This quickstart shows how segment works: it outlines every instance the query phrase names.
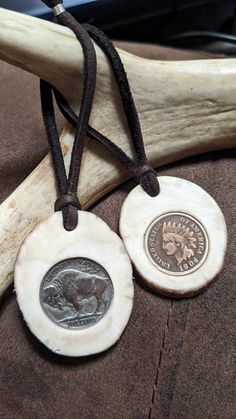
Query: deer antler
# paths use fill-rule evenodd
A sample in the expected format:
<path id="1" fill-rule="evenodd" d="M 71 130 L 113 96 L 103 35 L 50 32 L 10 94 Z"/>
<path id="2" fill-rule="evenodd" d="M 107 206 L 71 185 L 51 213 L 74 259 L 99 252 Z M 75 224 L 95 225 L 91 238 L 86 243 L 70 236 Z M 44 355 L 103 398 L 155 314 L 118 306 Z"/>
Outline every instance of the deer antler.
<path id="1" fill-rule="evenodd" d="M 157 166 L 189 156 L 207 151 L 235 146 L 236 132 L 236 61 L 232 59 L 174 62 L 151 61 L 120 51 L 121 58 L 126 69 L 139 114 L 148 158 L 152 165 Z M 81 85 L 83 58 L 81 48 L 73 33 L 67 28 L 31 17 L 0 9 L 0 58 L 35 74 L 55 85 L 73 106 L 76 107 Z M 37 223 L 52 212 L 55 199 L 54 179 L 49 155 L 42 162 L 31 174 L 0 206 L 0 248 L 1 258 L 0 281 L 0 296 L 11 282 L 14 263 L 20 245 L 26 236 Z M 127 129 L 121 109 L 118 95 L 114 86 L 114 81 L 107 61 L 100 49 L 96 47 L 98 66 L 96 94 L 90 124 L 95 128 L 114 140 L 125 152 L 132 155 L 132 150 Z M 118 162 L 113 159 L 110 153 L 92 140 L 88 140 L 83 159 L 78 193 L 83 206 L 87 207 L 107 192 L 124 181 L 129 176 L 127 172 Z M 67 167 L 73 138 L 73 129 L 67 124 L 61 137 Z"/>

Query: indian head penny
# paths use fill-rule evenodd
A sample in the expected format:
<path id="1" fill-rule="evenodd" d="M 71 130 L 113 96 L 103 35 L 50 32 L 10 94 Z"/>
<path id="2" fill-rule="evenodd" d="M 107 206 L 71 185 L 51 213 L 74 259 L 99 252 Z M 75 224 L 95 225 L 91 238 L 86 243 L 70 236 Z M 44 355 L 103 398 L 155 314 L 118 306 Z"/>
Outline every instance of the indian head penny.
<path id="1" fill-rule="evenodd" d="M 120 225 L 120 232 L 129 255 L 132 261 L 144 282 L 153 289 L 165 295 L 177 297 L 188 297 L 198 293 L 210 284 L 221 270 L 223 266 L 227 242 L 227 235 L 224 217 L 218 205 L 210 195 L 196 184 L 179 178 L 164 176 L 158 178 L 160 186 L 159 196 L 151 197 L 144 191 L 140 185 L 134 188 L 129 194 L 124 202 L 121 210 Z"/>
<path id="2" fill-rule="evenodd" d="M 17 299 L 21 311 L 30 330 L 44 345 L 57 354 L 69 356 L 85 356 L 101 352 L 115 344 L 122 334 L 127 324 L 132 311 L 134 294 L 131 263 L 121 239 L 110 229 L 106 223 L 94 214 L 84 211 L 79 211 L 79 222 L 75 230 L 69 231 L 64 230 L 61 212 L 56 212 L 36 226 L 22 244 L 16 263 L 14 276 Z"/>
<path id="3" fill-rule="evenodd" d="M 171 212 L 163 215 L 154 220 L 149 227 L 145 235 L 145 245 L 147 254 L 160 270 L 170 275 L 186 275 L 196 270 L 203 264 L 208 252 L 208 238 L 204 227 L 194 218 L 184 213 L 179 213 Z"/>

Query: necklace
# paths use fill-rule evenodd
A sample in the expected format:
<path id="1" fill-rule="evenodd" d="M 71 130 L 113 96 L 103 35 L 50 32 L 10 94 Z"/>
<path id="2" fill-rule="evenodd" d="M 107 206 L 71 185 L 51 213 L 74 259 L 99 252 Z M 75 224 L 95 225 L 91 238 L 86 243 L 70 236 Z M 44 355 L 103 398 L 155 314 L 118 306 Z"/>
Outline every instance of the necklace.
<path id="1" fill-rule="evenodd" d="M 81 356 L 100 352 L 108 348 L 118 340 L 130 318 L 133 302 L 132 270 L 126 251 L 146 284 L 164 295 L 179 297 L 195 295 L 212 282 L 222 267 L 226 248 L 227 237 L 224 217 L 216 202 L 200 187 L 183 179 L 163 176 L 159 177 L 147 161 L 138 115 L 123 65 L 117 52 L 108 38 L 99 29 L 89 25 L 79 25 L 65 10 L 62 4 L 55 0 L 45 2 L 53 8 L 59 22 L 71 28 L 82 44 L 85 59 L 84 72 L 84 85 L 79 116 L 75 114 L 61 94 L 46 82 L 41 81 L 41 95 L 43 115 L 58 187 L 59 196 L 55 204 L 55 213 L 35 228 L 22 245 L 15 267 L 15 284 L 19 305 L 26 321 L 33 333 L 49 348 L 57 353 L 72 356 Z M 124 245 L 102 220 L 87 212 L 81 211 L 77 191 L 80 167 L 86 133 L 111 151 L 136 177 L 138 184 L 128 195 L 122 207 L 120 219 L 120 231 Z M 134 146 L 136 161 L 127 155 L 109 139 L 88 125 L 94 95 L 96 74 L 96 58 L 90 37 L 101 47 L 110 62 L 118 87 Z M 75 128 L 75 138 L 68 177 L 66 173 L 58 136 L 53 108 L 52 91 L 63 114 Z"/>
<path id="2" fill-rule="evenodd" d="M 55 213 L 37 226 L 26 239 L 22 245 L 15 266 L 15 286 L 18 302 L 24 318 L 33 334 L 45 345 L 55 353 L 70 356 L 84 356 L 104 351 L 116 342 L 122 333 L 129 319 L 133 304 L 133 288 L 131 263 L 121 240 L 103 221 L 93 214 L 81 210 L 77 192 L 77 188 L 85 138 L 95 90 L 96 72 L 96 57 L 93 45 L 85 29 L 74 20 L 71 15 L 64 11 L 61 15 L 61 22 L 72 29 L 81 43 L 84 54 L 84 84 L 79 115 L 76 122 L 75 137 L 71 158 L 69 173 L 67 177 L 54 114 L 51 88 L 45 81 L 41 81 L 41 97 L 44 122 L 51 152 L 58 192 L 58 198 L 55 204 Z"/>

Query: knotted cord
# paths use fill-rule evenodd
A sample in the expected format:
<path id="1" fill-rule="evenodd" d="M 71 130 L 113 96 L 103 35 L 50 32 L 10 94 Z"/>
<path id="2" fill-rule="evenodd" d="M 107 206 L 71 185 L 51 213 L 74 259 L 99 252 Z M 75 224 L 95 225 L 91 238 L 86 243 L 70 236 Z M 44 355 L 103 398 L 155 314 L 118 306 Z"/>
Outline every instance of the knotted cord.
<path id="1" fill-rule="evenodd" d="M 105 146 L 129 169 L 133 172 L 143 189 L 151 196 L 156 196 L 159 192 L 159 185 L 155 171 L 147 162 L 140 122 L 125 70 L 119 55 L 109 38 L 99 29 L 88 24 L 80 25 L 64 8 L 62 1 L 54 0 L 42 1 L 53 9 L 57 21 L 73 30 L 82 46 L 84 57 L 84 85 L 79 116 L 72 110 L 63 96 L 47 82 L 41 80 L 41 97 L 44 122 L 51 150 L 58 185 L 59 197 L 55 204 L 55 210 L 63 210 L 64 227 L 68 230 L 72 230 L 76 227 L 78 220 L 77 210 L 80 206 L 77 194 L 77 190 L 81 161 L 86 133 L 92 138 L 97 140 Z M 137 161 L 132 160 L 123 150 L 102 134 L 89 125 L 89 118 L 94 96 L 96 77 L 96 60 L 95 51 L 90 37 L 94 40 L 107 56 L 113 71 L 120 95 L 136 153 Z M 69 175 L 67 180 L 62 152 L 60 147 L 59 138 L 56 126 L 53 104 L 52 91 L 54 92 L 59 108 L 68 121 L 75 127 L 76 131 L 70 166 Z"/>

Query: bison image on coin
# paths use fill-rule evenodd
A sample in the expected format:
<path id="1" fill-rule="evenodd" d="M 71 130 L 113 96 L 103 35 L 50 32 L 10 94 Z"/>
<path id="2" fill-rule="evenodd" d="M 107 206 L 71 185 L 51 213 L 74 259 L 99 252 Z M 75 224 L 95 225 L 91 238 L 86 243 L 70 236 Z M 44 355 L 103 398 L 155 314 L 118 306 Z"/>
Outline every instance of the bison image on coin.
<path id="1" fill-rule="evenodd" d="M 172 212 L 163 215 L 154 220 L 147 230 L 145 236 L 145 248 L 148 255 L 158 268 L 161 271 L 171 275 L 184 275 L 194 271 L 202 265 L 207 256 L 208 250 L 208 238 L 204 227 L 194 218 L 188 214 L 176 212 Z"/>
<path id="2" fill-rule="evenodd" d="M 113 295 L 113 287 L 112 282 L 107 272 L 101 265 L 94 261 L 83 257 L 77 257 L 63 260 L 54 265 L 46 274 L 41 282 L 40 293 L 40 302 L 44 311 L 49 318 L 58 325 L 65 328 L 76 329 L 80 329 L 90 327 L 99 321 L 106 313 L 111 303 Z"/>

